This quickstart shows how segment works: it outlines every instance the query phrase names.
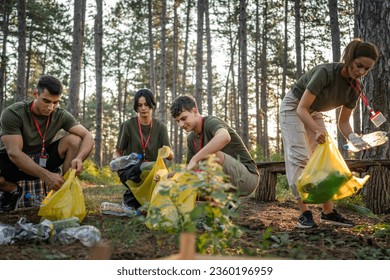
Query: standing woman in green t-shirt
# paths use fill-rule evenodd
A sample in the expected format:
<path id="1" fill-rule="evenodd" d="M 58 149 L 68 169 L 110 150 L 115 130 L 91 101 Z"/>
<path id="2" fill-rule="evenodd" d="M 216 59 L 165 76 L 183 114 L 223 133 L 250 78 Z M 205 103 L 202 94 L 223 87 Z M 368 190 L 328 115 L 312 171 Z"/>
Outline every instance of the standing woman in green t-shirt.
<path id="1" fill-rule="evenodd" d="M 142 89 L 137 91 L 134 97 L 134 109 L 137 113 L 137 116 L 123 122 L 121 126 L 114 155 L 114 159 L 118 157 L 132 153 L 136 153 L 142 156 L 142 162 L 146 161 L 151 162 L 156 161 L 159 149 L 164 146 L 171 146 L 168 135 L 167 126 L 157 119 L 152 117 L 153 109 L 157 106 L 152 92 L 148 89 Z M 128 187 L 124 195 L 123 205 L 136 209 L 141 206 Z M 122 182 L 127 181 L 126 175 L 123 171 L 119 171 L 118 174 L 121 178 Z M 167 159 L 170 160 L 174 157 L 172 151 Z"/>
<path id="2" fill-rule="evenodd" d="M 281 130 L 283 139 L 287 181 L 297 201 L 301 213 L 297 224 L 297 228 L 312 228 L 317 227 L 312 214 L 307 205 L 303 203 L 298 193 L 296 184 L 311 154 L 318 144 L 324 143 L 326 139 L 326 131 L 323 119 L 322 112 L 341 107 L 338 124 L 341 133 L 357 147 L 363 147 L 367 145 L 352 129 L 350 122 L 350 117 L 359 97 L 359 91 L 362 86 L 359 79 L 366 75 L 376 62 L 379 55 L 377 47 L 370 43 L 355 39 L 349 43 L 345 49 L 340 63 L 331 63 L 318 65 L 303 75 L 286 95 L 282 102 L 280 110 Z M 328 201 L 322 205 L 321 221 L 344 226 L 354 226 L 353 222 L 344 218 L 334 210 L 332 201 Z"/>

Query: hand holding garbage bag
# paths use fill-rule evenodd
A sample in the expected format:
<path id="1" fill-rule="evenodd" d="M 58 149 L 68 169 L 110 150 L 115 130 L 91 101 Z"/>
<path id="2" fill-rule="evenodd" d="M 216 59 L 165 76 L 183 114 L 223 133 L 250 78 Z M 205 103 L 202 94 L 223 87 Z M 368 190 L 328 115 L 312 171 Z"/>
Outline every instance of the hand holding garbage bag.
<path id="1" fill-rule="evenodd" d="M 77 217 L 80 222 L 85 218 L 86 212 L 85 203 L 82 189 L 79 181 L 76 175 L 76 169 L 69 169 L 63 178 L 66 180 L 62 187 L 57 191 L 52 190 L 42 202 L 42 204 L 39 209 L 38 216 L 42 216 L 42 219 L 47 219 L 53 221 L 65 219 L 73 217 Z"/>
<path id="2" fill-rule="evenodd" d="M 365 183 L 368 179 L 370 175 L 366 175 L 364 178 L 360 178 L 353 176 L 336 146 L 330 136 L 326 134 L 326 142 L 318 145 L 308 162 L 297 182 L 297 189 L 304 203 L 313 204 L 320 204 L 332 200 L 336 200 L 347 197 L 357 192 Z"/>

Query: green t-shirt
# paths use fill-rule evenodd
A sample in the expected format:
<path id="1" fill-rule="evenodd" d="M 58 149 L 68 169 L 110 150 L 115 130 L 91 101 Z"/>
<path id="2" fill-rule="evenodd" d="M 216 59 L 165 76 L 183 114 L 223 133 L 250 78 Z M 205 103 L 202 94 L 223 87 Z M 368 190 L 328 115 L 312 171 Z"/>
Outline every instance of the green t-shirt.
<path id="1" fill-rule="evenodd" d="M 350 85 L 350 83 L 341 75 L 341 71 L 343 64 L 339 63 L 330 63 L 316 66 L 306 73 L 293 85 L 292 90 L 293 94 L 299 99 L 301 99 L 305 90 L 307 89 L 311 91 L 316 97 L 310 108 L 314 111 L 322 112 L 331 110 L 343 105 L 350 109 L 354 109 L 358 98 L 357 94 Z M 353 81 L 355 87 L 355 82 Z"/>
<path id="2" fill-rule="evenodd" d="M 165 125 L 160 121 L 152 117 L 152 128 L 148 125 L 141 125 L 142 135 L 145 143 L 149 140 L 145 150 L 145 157 L 147 161 L 156 161 L 158 154 L 158 149 L 165 145 L 171 147 L 168 135 L 168 131 Z M 119 136 L 117 142 L 116 149 L 125 151 L 124 154 L 125 155 L 135 152 L 142 155 L 143 153 L 141 142 L 141 138 L 138 125 L 138 117 L 134 117 L 122 123 L 120 130 Z"/>
<path id="3" fill-rule="evenodd" d="M 30 110 L 32 101 L 21 101 L 11 105 L 2 111 L 0 122 L 0 136 L 9 135 L 21 135 L 23 139 L 23 146 L 22 151 L 27 154 L 41 151 L 42 145 L 42 140 L 35 123 Z M 77 124 L 75 119 L 67 110 L 58 107 L 50 116 L 50 121 L 46 132 L 46 127 L 48 118 L 47 116 L 39 116 L 33 115 L 38 124 L 43 135 L 46 133 L 46 143 L 50 144 L 58 132 L 62 129 L 66 131 Z M 0 152 L 5 152 L 4 142 L 0 141 Z"/>
<path id="4" fill-rule="evenodd" d="M 230 133 L 231 140 L 221 151 L 229 155 L 238 160 L 243 164 L 244 164 L 249 171 L 254 174 L 258 174 L 257 168 L 255 163 L 250 154 L 239 135 L 225 122 L 221 119 L 217 117 L 213 116 L 205 116 L 203 122 L 203 126 L 202 130 L 203 136 L 202 146 L 205 146 L 214 136 L 217 130 L 224 128 Z M 197 135 L 196 140 L 196 150 L 195 152 L 194 137 L 194 133 L 192 130 L 187 137 L 187 165 L 191 159 L 198 151 L 201 143 L 200 142 L 199 135 Z"/>

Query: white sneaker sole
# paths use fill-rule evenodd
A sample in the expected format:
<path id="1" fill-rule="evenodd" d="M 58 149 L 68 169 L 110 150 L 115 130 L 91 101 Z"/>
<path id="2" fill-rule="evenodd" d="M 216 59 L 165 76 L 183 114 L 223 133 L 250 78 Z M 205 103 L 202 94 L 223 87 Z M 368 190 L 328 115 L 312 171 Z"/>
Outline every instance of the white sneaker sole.
<path id="1" fill-rule="evenodd" d="M 303 229 L 317 228 L 318 226 L 317 225 L 311 226 L 307 226 L 303 225 L 298 222 L 296 226 L 296 228 Z"/>
<path id="2" fill-rule="evenodd" d="M 324 219 L 320 219 L 320 223 L 327 224 L 335 225 L 340 226 L 348 227 L 352 227 L 354 226 L 353 224 L 349 224 L 333 221 Z"/>

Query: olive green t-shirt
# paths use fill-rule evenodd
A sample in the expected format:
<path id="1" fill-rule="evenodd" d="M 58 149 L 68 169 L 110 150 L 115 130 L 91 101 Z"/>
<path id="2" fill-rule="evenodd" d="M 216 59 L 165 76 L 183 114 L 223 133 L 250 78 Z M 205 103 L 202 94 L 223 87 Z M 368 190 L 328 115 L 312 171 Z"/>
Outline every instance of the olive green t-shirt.
<path id="1" fill-rule="evenodd" d="M 351 86 L 349 81 L 341 76 L 341 71 L 343 64 L 339 63 L 330 63 L 316 66 L 306 73 L 293 85 L 292 90 L 293 94 L 299 99 L 301 99 L 305 90 L 307 89 L 311 91 L 316 97 L 310 108 L 314 111 L 322 112 L 331 110 L 343 105 L 350 109 L 355 109 L 358 95 Z M 357 88 L 356 81 L 352 81 L 353 85 Z"/>
<path id="2" fill-rule="evenodd" d="M 221 151 L 231 156 L 239 161 L 246 166 L 250 173 L 258 174 L 257 168 L 255 163 L 250 154 L 239 135 L 225 122 L 221 119 L 217 117 L 213 116 L 206 116 L 203 120 L 203 125 L 202 132 L 203 136 L 202 143 L 202 147 L 206 145 L 214 136 L 217 130 L 224 128 L 230 133 L 231 140 Z M 187 165 L 191 159 L 198 151 L 200 147 L 201 142 L 199 138 L 199 134 L 195 136 L 196 142 L 196 148 L 194 142 L 194 133 L 192 130 L 187 137 Z"/>
<path id="3" fill-rule="evenodd" d="M 27 154 L 41 151 L 42 145 L 42 139 L 39 133 L 33 118 L 34 117 L 38 124 L 43 136 L 46 132 L 46 139 L 45 143 L 50 144 L 58 132 L 63 128 L 66 132 L 72 127 L 78 124 L 74 117 L 69 112 L 62 108 L 58 108 L 50 115 L 50 119 L 48 127 L 46 131 L 46 127 L 48 118 L 47 116 L 37 116 L 32 114 L 30 109 L 31 107 L 32 101 L 21 101 L 13 104 L 3 110 L 0 120 L 0 136 L 9 135 L 21 135 L 23 139 L 23 146 L 22 151 Z M 4 142 L 0 141 L 0 152 L 5 152 Z"/>
<path id="4" fill-rule="evenodd" d="M 156 161 L 158 154 L 158 149 L 165 145 L 171 147 L 168 135 L 168 131 L 166 127 L 162 122 L 155 118 L 152 118 L 152 127 L 149 125 L 141 125 L 142 134 L 145 144 L 147 141 L 150 134 L 150 138 L 145 150 L 145 160 L 150 161 Z M 125 155 L 135 152 L 142 155 L 143 153 L 141 142 L 141 138 L 138 125 L 138 117 L 134 117 L 130 119 L 123 122 L 120 128 L 120 131 L 117 142 L 116 149 L 125 151 L 124 154 Z"/>

